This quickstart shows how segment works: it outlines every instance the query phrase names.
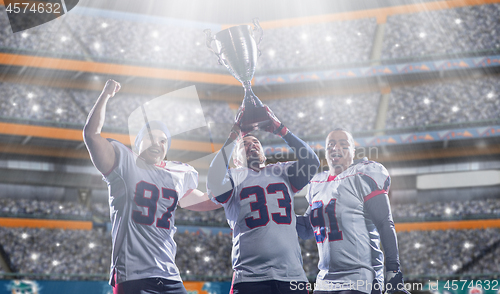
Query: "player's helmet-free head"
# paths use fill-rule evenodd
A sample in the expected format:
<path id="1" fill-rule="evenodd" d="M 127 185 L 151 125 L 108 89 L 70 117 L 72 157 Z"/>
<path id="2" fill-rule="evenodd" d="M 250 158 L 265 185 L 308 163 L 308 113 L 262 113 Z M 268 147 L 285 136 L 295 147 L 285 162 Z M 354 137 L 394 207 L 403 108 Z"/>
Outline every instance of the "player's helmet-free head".
<path id="1" fill-rule="evenodd" d="M 340 128 L 336 128 L 331 132 L 330 132 L 326 139 L 325 146 L 326 152 L 325 156 L 329 166 L 331 172 L 335 171 L 335 174 L 339 174 L 348 168 L 353 162 L 355 151 L 355 145 L 354 140 L 351 134 L 346 129 Z"/>
<path id="2" fill-rule="evenodd" d="M 168 151 L 171 145 L 171 136 L 169 131 L 167 127 L 163 122 L 154 120 L 149 122 L 143 126 L 136 137 L 134 144 L 135 148 L 137 152 L 140 150 L 140 145 L 144 137 L 145 136 L 149 136 L 148 132 L 148 125 L 150 130 L 160 130 L 167 136 L 168 142 L 167 147 L 167 151 Z"/>
<path id="3" fill-rule="evenodd" d="M 241 167 L 245 166 L 246 167 L 248 163 L 248 155 L 246 152 L 244 142 L 246 137 L 247 139 L 255 138 L 258 142 L 258 138 L 254 135 L 250 133 L 245 135 L 244 134 L 243 138 L 240 138 L 237 144 L 237 148 L 233 154 L 233 162 L 236 167 Z M 266 162 L 266 158 L 259 140 L 260 149 L 259 154 L 259 161 L 261 164 Z"/>

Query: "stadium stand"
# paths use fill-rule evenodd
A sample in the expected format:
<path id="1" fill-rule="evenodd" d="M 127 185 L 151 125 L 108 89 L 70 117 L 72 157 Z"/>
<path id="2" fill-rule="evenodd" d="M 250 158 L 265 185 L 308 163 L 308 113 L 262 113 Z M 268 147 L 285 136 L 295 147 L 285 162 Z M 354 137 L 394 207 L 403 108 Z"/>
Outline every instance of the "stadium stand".
<path id="1" fill-rule="evenodd" d="M 175 210 L 175 220 L 176 224 L 181 225 L 189 225 L 212 226 L 228 226 L 226 221 L 226 217 L 223 209 L 219 209 L 210 211 L 202 212 L 198 212 L 180 208 Z"/>
<path id="2" fill-rule="evenodd" d="M 95 60 L 125 63 L 137 63 L 150 66 L 160 66 L 196 70 L 226 72 L 225 68 L 217 64 L 216 57 L 205 47 L 205 36 L 202 29 L 185 27 L 180 25 L 168 24 L 157 18 L 139 21 L 115 14 L 97 16 L 83 13 L 70 13 L 60 20 L 46 24 L 41 28 L 34 28 L 22 34 L 12 34 L 6 17 L 0 18 L 1 27 L 0 36 L 0 51 L 24 51 L 30 54 L 45 54 L 79 59 L 90 58 Z M 406 58 L 415 58 L 432 55 L 496 52 L 500 49 L 500 42 L 490 35 L 499 29 L 497 20 L 500 15 L 500 5 L 496 3 L 406 14 L 390 15 L 387 19 L 384 37 L 382 55 L 383 60 Z M 269 71 L 285 71 L 297 69 L 322 68 L 369 61 L 377 25 L 375 18 L 364 18 L 351 20 L 266 29 L 261 45 L 262 55 L 259 60 L 257 72 L 262 73 Z M 73 44 L 71 57 L 66 49 L 69 43 Z M 4 14 L 4 7 L 0 7 L 0 15 Z"/>
<path id="3" fill-rule="evenodd" d="M 23 199 L 8 198 L 0 198 L 0 216 L 5 217 L 15 217 L 46 218 L 71 219 L 90 219 L 92 215 L 88 209 L 79 203 L 64 201 L 64 202 L 49 200 Z"/>
<path id="4" fill-rule="evenodd" d="M 500 238 L 500 228 L 489 228 L 487 229 L 452 230 L 418 231 L 402 232 L 398 233 L 398 239 L 402 271 L 407 275 L 425 275 L 430 276 L 452 274 L 456 273 L 467 263 L 484 250 L 494 245 Z"/>
<path id="5" fill-rule="evenodd" d="M 0 82 L 0 91 L 1 95 L 0 104 L 0 115 L 4 118 L 13 118 L 43 121 L 48 121 L 63 124 L 77 124 L 81 125 L 85 120 L 85 116 L 73 102 L 71 99 L 68 99 L 68 94 L 64 89 L 22 84 L 6 83 Z"/>
<path id="6" fill-rule="evenodd" d="M 151 66 L 164 66 L 172 68 L 195 69 L 212 69 L 217 68 L 217 62 L 215 57 L 205 46 L 205 35 L 202 29 L 197 29 L 164 24 L 159 22 L 149 21 L 135 21 L 128 19 L 110 17 L 94 16 L 74 13 L 67 16 L 65 20 L 72 32 L 78 37 L 85 49 L 96 60 L 108 60 L 131 63 L 139 63 Z M 130 43 L 131 39 L 136 41 Z"/>
<path id="7" fill-rule="evenodd" d="M 0 51 L 13 52 L 36 55 L 46 55 L 54 57 L 58 57 L 76 59 L 84 59 L 84 52 L 78 44 L 75 47 L 75 42 L 78 42 L 77 36 L 72 33 L 60 19 L 16 34 L 12 33 L 4 6 L 0 6 Z M 71 51 L 67 49 L 71 45 Z"/>
<path id="8" fill-rule="evenodd" d="M 272 100 L 266 102 L 269 106 L 281 120 L 295 134 L 302 138 L 308 138 L 312 136 L 324 139 L 330 130 L 335 127 L 344 127 L 352 132 L 373 130 L 377 112 L 372 110 L 377 108 L 380 97 L 380 93 L 368 93 L 366 94 L 359 94 L 336 96 L 307 97 L 286 99 Z M 362 112 L 364 115 L 357 115 Z"/>
<path id="9" fill-rule="evenodd" d="M 393 130 L 412 128 L 422 128 L 430 126 L 443 129 L 452 124 L 467 124 L 473 122 L 495 121 L 500 117 L 500 100 L 498 96 L 500 89 L 497 75 L 477 79 L 449 81 L 422 84 L 417 86 L 398 87 L 392 88 L 386 122 L 386 129 Z M 332 126 L 342 126 L 353 132 L 373 131 L 377 113 L 371 110 L 377 109 L 381 93 L 373 93 L 332 96 L 307 97 L 271 100 L 265 102 L 285 124 L 299 136 L 307 138 L 312 136 L 323 138 Z M 8 83 L 0 83 L 0 115 L 4 121 L 12 118 L 74 126 L 79 127 L 84 124 L 87 115 L 100 92 L 95 91 L 70 90 L 40 86 Z M 226 102 L 201 100 L 202 113 L 197 106 L 186 103 L 179 103 L 170 106 L 177 110 L 175 116 L 164 116 L 168 121 L 172 133 L 178 133 L 191 124 L 195 126 L 206 123 L 231 125 L 234 113 Z M 151 96 L 120 93 L 120 97 L 109 101 L 107 127 L 119 132 L 126 132 L 128 117 L 133 110 L 155 97 Z M 206 130 L 198 129 L 184 135 L 193 138 L 208 139 Z M 219 140 L 225 139 L 227 129 L 212 128 L 212 136 Z M 367 115 L 358 116 L 359 112 Z"/>
<path id="10" fill-rule="evenodd" d="M 473 200 L 440 202 L 440 201 L 424 203 L 414 203 L 396 204 L 390 205 L 395 222 L 412 220 L 415 221 L 423 221 L 432 219 L 436 220 L 449 219 L 472 218 L 500 218 L 500 199 L 496 198 L 489 198 L 491 199 Z"/>
<path id="11" fill-rule="evenodd" d="M 406 222 L 410 221 L 414 222 L 457 219 L 485 219 L 498 218 L 500 215 L 500 199 L 494 198 L 483 199 L 460 201 L 404 203 L 404 204 L 399 203 L 391 205 L 393 215 L 395 222 Z M 108 204 L 104 202 L 92 202 L 90 209 L 76 202 L 28 199 L 5 198 L 0 198 L 0 216 L 9 217 L 49 218 L 68 219 L 89 219 L 93 216 L 102 222 L 108 222 L 110 218 Z M 210 226 L 218 227 L 227 225 L 225 214 L 223 209 L 204 212 L 191 211 L 178 207 L 175 212 L 175 222 L 179 225 Z M 305 212 L 305 208 L 300 210 L 296 207 L 296 213 L 301 213 Z"/>
<path id="12" fill-rule="evenodd" d="M 192 278 L 205 279 L 211 277 L 217 280 L 227 280 L 232 276 L 231 259 L 232 238 L 230 234 L 225 234 L 221 233 L 215 234 L 193 233 L 186 231 L 184 232 L 178 232 L 175 236 L 175 240 L 178 246 L 176 261 L 177 265 L 181 272 L 181 276 L 191 276 Z"/>
<path id="13" fill-rule="evenodd" d="M 500 273 L 500 247 L 497 243 L 496 249 L 492 250 L 483 256 L 474 264 L 468 269 L 464 273 L 474 274 L 478 274 Z"/>
<path id="14" fill-rule="evenodd" d="M 382 54 L 382 59 L 417 58 L 424 56 L 439 55 L 454 55 L 474 52 L 482 53 L 500 50 L 500 43 L 497 38 L 491 37 L 500 27 L 498 20 L 500 16 L 500 3 L 484 5 L 468 6 L 458 8 L 394 15 L 388 17 L 385 31 Z"/>
<path id="15" fill-rule="evenodd" d="M 413 128 L 417 127 L 421 128 L 429 125 L 444 124 L 465 124 L 476 121 L 497 120 L 500 116 L 500 99 L 498 98 L 500 93 L 499 78 L 495 76 L 490 76 L 479 79 L 475 79 L 451 81 L 446 81 L 435 83 L 428 83 L 416 86 L 410 86 L 393 88 L 391 93 L 386 123 L 386 129 Z M 446 128 L 446 126 L 441 126 L 441 128 Z"/>
<path id="16" fill-rule="evenodd" d="M 328 68 L 337 65 L 359 63 L 369 60 L 377 23 L 374 18 L 345 21 L 269 29 L 264 31 L 263 39 L 260 47 L 262 54 L 258 60 L 256 73 L 260 74 L 268 71 L 287 70 Z"/>
<path id="17" fill-rule="evenodd" d="M 497 75 L 477 79 L 449 81 L 422 84 L 417 86 L 395 87 L 391 91 L 385 129 L 392 130 L 430 127 L 444 129 L 453 124 L 465 125 L 474 122 L 496 121 L 500 116 L 500 88 Z M 271 100 L 265 102 L 284 123 L 300 137 L 308 138 L 313 137 L 324 138 L 332 126 L 341 126 L 353 132 L 364 132 L 373 130 L 377 113 L 372 109 L 377 109 L 380 98 L 380 92 L 361 94 L 308 97 Z M 87 115 L 100 92 L 95 91 L 71 90 L 39 86 L 8 83 L 0 83 L 0 115 L 4 121 L 12 118 L 43 122 L 51 122 L 64 126 L 79 127 L 84 124 Z M 168 106 L 177 109 L 175 116 L 164 116 L 168 121 L 172 133 L 180 133 L 187 127 L 195 130 L 183 135 L 195 139 L 208 140 L 207 130 L 194 127 L 206 123 L 231 125 L 234 113 L 226 102 L 201 100 L 201 112 L 198 106 L 187 103 L 179 103 Z M 120 93 L 120 99 L 110 99 L 106 125 L 117 132 L 126 132 L 128 117 L 133 110 L 155 97 L 151 96 Z M 212 128 L 212 137 L 218 140 L 224 140 L 227 135 L 225 128 Z M 360 117 L 359 113 L 367 114 Z"/>
<path id="18" fill-rule="evenodd" d="M 72 230 L 21 228 L 12 228 L 0 227 L 0 241 L 13 266 L 13 271 L 24 274 L 39 274 L 41 279 L 71 279 L 71 275 L 80 275 L 79 279 L 88 280 L 105 279 L 109 269 L 111 250 L 111 234 L 102 230 Z M 232 273 L 230 264 L 231 244 L 231 236 L 227 234 L 215 234 L 193 233 L 186 231 L 176 233 L 175 238 L 178 245 L 177 263 L 182 272 L 183 276 L 192 276 L 197 279 L 201 276 L 222 277 L 227 279 Z"/>
<path id="19" fill-rule="evenodd" d="M 37 274 L 51 274 L 42 278 L 47 279 L 70 279 L 71 275 L 78 274 L 82 275 L 107 273 L 109 269 L 111 241 L 110 235 L 106 232 L 95 230 L 73 230 L 51 229 L 17 228 L 12 228 L 0 227 L 0 238 L 2 245 L 8 256 L 15 272 Z M 102 280 L 102 276 L 97 278 Z"/>
<path id="20" fill-rule="evenodd" d="M 12 228 L 0 227 L 0 242 L 8 255 L 15 272 L 39 275 L 45 279 L 70 279 L 72 275 L 80 275 L 78 279 L 106 279 L 111 251 L 110 237 L 109 233 L 99 230 L 84 231 L 76 230 Z M 449 275 L 458 273 L 465 264 L 475 261 L 476 262 L 468 268 L 467 274 L 494 273 L 499 271 L 498 262 L 493 262 L 488 258 L 499 259 L 494 255 L 500 250 L 496 247 L 488 254 L 476 261 L 474 259 L 487 249 L 498 245 L 500 238 L 500 228 L 452 230 L 398 232 L 398 239 L 402 269 L 407 276 L 415 276 Z M 209 280 L 226 280 L 232 275 L 231 262 L 231 234 L 212 234 L 185 231 L 176 233 L 175 238 L 178 245 L 176 262 L 184 279 Z M 318 254 L 314 238 L 306 241 L 300 240 L 305 272 L 313 279 L 317 273 Z"/>
<path id="21" fill-rule="evenodd" d="M 0 82 L 0 119 L 6 121 L 10 119 L 23 120 L 40 124 L 47 123 L 52 123 L 58 126 L 82 128 L 87 116 L 100 93 L 95 91 L 71 90 L 40 86 Z M 170 128 L 172 134 L 182 133 L 186 129 L 196 129 L 196 126 L 203 125 L 210 123 L 231 125 L 235 115 L 226 102 L 216 101 L 201 101 L 200 103 L 201 110 L 198 105 L 179 101 L 175 101 L 170 104 L 165 103 L 164 108 L 156 110 L 159 112 L 170 109 L 176 109 L 175 115 L 162 116 Z M 130 113 L 141 105 L 154 98 L 153 96 L 120 93 L 119 99 L 110 99 L 109 104 L 106 125 L 108 129 L 123 133 L 127 133 L 128 119 Z M 209 139 L 206 130 L 199 129 L 188 133 L 187 136 Z M 225 129 L 214 128 L 211 133 L 215 138 L 224 139 L 227 135 Z M 148 114 L 155 115 L 149 108 Z"/>
<path id="22" fill-rule="evenodd" d="M 175 221 L 176 225 L 206 226 L 219 227 L 227 227 L 226 217 L 223 209 L 219 209 L 210 211 L 202 212 L 193 211 L 185 209 L 178 207 L 175 211 Z M 110 216 L 109 211 L 109 207 L 107 203 L 102 203 L 98 202 L 91 205 L 92 215 L 103 222 L 109 222 Z"/>

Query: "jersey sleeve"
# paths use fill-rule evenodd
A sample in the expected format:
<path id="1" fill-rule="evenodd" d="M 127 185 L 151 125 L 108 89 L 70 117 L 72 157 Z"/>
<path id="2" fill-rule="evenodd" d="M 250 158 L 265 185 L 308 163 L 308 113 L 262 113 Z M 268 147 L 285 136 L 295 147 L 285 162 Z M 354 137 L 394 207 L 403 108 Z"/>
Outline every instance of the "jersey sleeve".
<path id="1" fill-rule="evenodd" d="M 115 153 L 115 159 L 113 167 L 107 172 L 103 174 L 104 179 L 108 182 L 113 179 L 113 174 L 118 175 L 124 175 L 124 172 L 128 169 L 129 165 L 134 163 L 134 154 L 131 149 L 130 149 L 119 141 L 108 139 L 114 149 Z"/>
<path id="2" fill-rule="evenodd" d="M 176 184 L 179 195 L 179 199 L 190 193 L 190 192 L 198 187 L 198 172 L 191 166 L 187 164 L 181 162 L 173 161 L 167 161 L 166 168 L 172 172 L 175 176 L 173 177 L 177 180 Z"/>
<path id="3" fill-rule="evenodd" d="M 368 216 L 374 223 L 379 233 L 385 254 L 385 265 L 387 270 L 398 270 L 400 265 L 399 262 L 399 255 L 397 241 L 397 237 L 390 207 L 389 199 L 387 195 L 390 187 L 390 176 L 384 166 L 378 163 L 367 161 L 360 164 L 358 171 L 358 178 L 357 185 L 358 191 L 364 199 L 364 205 Z"/>
<path id="4" fill-rule="evenodd" d="M 248 171 L 243 168 L 235 168 L 233 169 L 229 169 L 223 179 L 224 183 L 228 183 L 231 185 L 217 185 L 216 183 L 212 183 L 215 185 L 211 185 L 207 182 L 207 192 L 210 198 L 214 203 L 223 205 L 224 206 L 229 203 L 235 193 L 237 193 L 237 186 L 240 181 L 244 179 L 244 177 L 248 175 Z"/>
<path id="5" fill-rule="evenodd" d="M 183 195 L 189 194 L 192 190 L 196 189 L 198 185 L 198 173 L 194 168 L 190 171 L 185 173 L 184 178 L 184 191 Z"/>
<path id="6" fill-rule="evenodd" d="M 371 161 L 368 161 L 360 163 L 357 172 L 357 179 L 356 183 L 358 192 L 362 198 L 364 202 L 365 202 L 380 194 L 388 194 L 390 187 L 391 180 L 388 172 L 383 165 L 379 163 Z"/>

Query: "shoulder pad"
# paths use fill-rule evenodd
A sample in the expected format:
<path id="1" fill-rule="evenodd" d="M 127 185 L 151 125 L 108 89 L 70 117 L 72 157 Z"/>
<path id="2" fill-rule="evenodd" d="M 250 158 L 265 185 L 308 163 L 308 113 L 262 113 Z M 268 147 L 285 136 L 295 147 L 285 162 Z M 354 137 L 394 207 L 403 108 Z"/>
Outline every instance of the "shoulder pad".
<path id="1" fill-rule="evenodd" d="M 177 161 L 166 161 L 165 164 L 166 162 L 165 168 L 173 171 L 182 172 L 197 172 L 193 167 L 188 164 Z"/>
<path id="2" fill-rule="evenodd" d="M 390 176 L 386 168 L 381 164 L 377 162 L 371 161 L 363 161 L 355 166 L 357 174 L 363 177 L 369 178 L 376 182 L 380 189 L 388 191 L 390 184 Z"/>

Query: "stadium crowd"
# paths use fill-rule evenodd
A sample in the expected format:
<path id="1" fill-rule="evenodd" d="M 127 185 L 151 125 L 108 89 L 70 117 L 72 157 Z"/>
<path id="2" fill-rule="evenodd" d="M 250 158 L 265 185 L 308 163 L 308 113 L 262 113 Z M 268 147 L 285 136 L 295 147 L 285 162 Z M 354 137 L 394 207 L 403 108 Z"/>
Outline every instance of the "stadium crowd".
<path id="1" fill-rule="evenodd" d="M 63 89 L 25 84 L 5 83 L 0 81 L 0 115 L 4 118 L 14 118 L 47 121 L 66 124 L 70 123 L 77 124 L 81 124 L 85 121 L 85 117 L 79 109 L 68 96 L 68 93 Z"/>
<path id="2" fill-rule="evenodd" d="M 423 202 L 398 204 L 391 204 L 392 212 L 395 222 L 402 222 L 410 220 L 416 220 L 420 221 L 431 220 L 441 220 L 467 218 L 500 217 L 500 199 L 494 198 L 462 201 Z M 0 198 L 0 215 L 4 216 L 19 217 L 59 218 L 68 219 L 89 219 L 93 216 L 102 222 L 108 222 L 110 218 L 108 204 L 104 202 L 93 202 L 89 208 L 76 202 L 65 202 L 46 200 L 6 198 Z M 224 210 L 220 209 L 204 212 L 191 211 L 178 207 L 175 212 L 175 219 L 177 224 L 184 225 L 190 225 L 213 226 L 218 227 L 223 226 L 227 226 Z M 303 212 L 304 209 L 296 207 L 297 213 Z"/>
<path id="3" fill-rule="evenodd" d="M 107 17 L 74 13 L 66 17 L 66 22 L 69 28 L 79 39 L 85 51 L 89 53 L 93 58 L 120 61 L 133 62 L 155 66 L 181 67 L 185 69 L 212 69 L 217 67 L 216 57 L 205 47 L 205 35 L 202 29 L 186 27 L 178 25 L 167 24 L 160 19 L 151 18 L 147 19 L 139 17 L 133 18 L 117 18 L 113 16 Z"/>
<path id="4" fill-rule="evenodd" d="M 430 127 L 441 129 L 449 128 L 450 124 L 465 125 L 472 122 L 497 121 L 500 116 L 500 84 L 496 75 L 474 79 L 444 81 L 433 83 L 427 83 L 416 86 L 394 87 L 390 93 L 385 129 L 397 131 Z M 320 96 L 280 99 L 264 101 L 287 126 L 298 136 L 306 139 L 323 138 L 332 126 L 341 126 L 355 133 L 373 130 L 377 116 L 377 111 L 381 94 L 377 92 L 360 94 Z M 126 133 L 130 114 L 141 105 L 145 106 L 148 116 L 155 117 L 162 111 L 175 108 L 175 114 L 161 117 L 169 126 L 171 133 L 189 139 L 207 141 L 211 138 L 218 141 L 224 140 L 234 119 L 234 112 L 226 102 L 203 100 L 188 102 L 184 100 L 174 99 L 168 104 L 163 102 L 162 107 L 147 107 L 148 103 L 163 98 L 125 93 L 120 93 L 119 99 L 110 99 L 106 124 L 107 129 L 117 132 Z M 0 116 L 2 120 L 15 119 L 27 119 L 34 122 L 51 122 L 57 125 L 79 127 L 85 122 L 86 117 L 99 93 L 95 91 L 72 90 L 31 85 L 8 83 L 0 83 Z M 264 134 L 262 139 L 274 139 L 272 135 Z M 210 135 L 206 126 L 210 124 Z"/>
<path id="5" fill-rule="evenodd" d="M 361 19 L 285 27 L 268 29 L 264 30 L 262 42 L 259 47 L 262 51 L 262 55 L 258 58 L 256 73 L 261 74 L 267 71 L 291 70 L 324 69 L 344 64 L 354 64 L 364 62 L 369 60 L 376 28 L 376 18 Z"/>
<path id="6" fill-rule="evenodd" d="M 109 233 L 98 230 L 72 230 L 37 228 L 14 228 L 0 227 L 0 239 L 4 250 L 9 257 L 14 272 L 33 274 L 41 274 L 40 278 L 65 279 L 70 279 L 70 275 L 78 274 L 82 275 L 95 274 L 103 274 L 109 271 L 111 240 Z M 47 278 L 42 276 L 50 274 Z"/>
<path id="7" fill-rule="evenodd" d="M 13 198 L 0 198 L 0 216 L 7 217 L 11 217 L 52 218 L 75 219 L 90 219 L 92 214 L 86 207 L 79 203 L 65 201 L 63 202 L 51 200 L 23 199 Z"/>
<path id="8" fill-rule="evenodd" d="M 276 109 L 275 113 L 290 130 L 299 137 L 304 138 L 316 137 L 324 139 L 332 127 L 343 127 L 353 132 L 373 130 L 377 113 L 372 109 L 377 109 L 380 97 L 379 93 L 362 94 L 295 98 L 272 100 L 266 102 L 271 109 Z M 357 115 L 362 112 L 364 115 Z"/>
<path id="9" fill-rule="evenodd" d="M 497 243 L 500 239 L 500 228 L 489 228 L 485 229 L 443 230 L 398 232 L 398 239 L 402 271 L 407 275 L 424 275 L 431 276 L 453 274 L 460 270 L 463 266 L 472 261 L 485 250 Z M 492 260 L 487 260 L 482 257 L 481 261 L 473 261 L 477 264 L 482 263 L 492 263 Z M 498 271 L 498 264 L 494 264 L 490 268 L 495 269 L 495 265 Z M 474 273 L 470 269 L 468 273 Z"/>
<path id="10" fill-rule="evenodd" d="M 205 47 L 205 35 L 201 27 L 159 18 L 124 15 L 103 12 L 92 14 L 74 11 L 57 20 L 26 31 L 20 34 L 12 34 L 4 7 L 0 7 L 0 50 L 19 50 L 39 54 L 48 54 L 73 58 L 112 61 L 194 70 L 227 72 L 225 68 L 217 64 L 217 58 Z M 495 3 L 413 13 L 389 15 L 385 26 L 382 53 L 383 60 L 443 54 L 498 50 L 500 46 L 500 42 L 491 36 L 499 27 L 500 5 Z M 368 61 L 372 50 L 377 23 L 375 18 L 356 19 L 265 29 L 261 46 L 262 54 L 258 62 L 258 72 L 314 68 L 322 68 Z"/>
<path id="11" fill-rule="evenodd" d="M 392 213 L 395 221 L 407 219 L 418 219 L 422 220 L 431 218 L 436 219 L 457 218 L 476 217 L 478 218 L 482 216 L 489 215 L 497 217 L 500 217 L 500 199 L 496 198 L 489 198 L 489 199 L 458 201 L 442 201 L 422 203 L 416 203 L 394 204 L 391 205 Z"/>
<path id="12" fill-rule="evenodd" d="M 476 121 L 497 120 L 500 116 L 500 85 L 497 77 L 486 77 L 478 79 L 472 79 L 452 81 L 446 81 L 435 83 L 428 83 L 416 86 L 409 86 L 393 88 L 391 93 L 386 122 L 386 129 L 413 128 L 424 127 L 430 125 L 458 123 L 463 124 Z"/>
<path id="13" fill-rule="evenodd" d="M 0 227 L 0 243 L 9 257 L 13 270 L 20 273 L 39 274 L 41 279 L 71 279 L 71 275 L 81 275 L 81 279 L 106 279 L 111 251 L 111 235 L 103 230 L 77 230 L 14 228 Z M 402 271 L 408 276 L 426 275 L 427 276 L 453 274 L 458 273 L 466 264 L 472 263 L 465 273 L 499 273 L 497 257 L 489 258 L 498 253 L 500 241 L 500 229 L 496 228 L 482 229 L 452 230 L 419 231 L 399 232 L 398 239 Z M 221 233 L 207 234 L 200 232 L 178 231 L 174 237 L 178 245 L 176 262 L 184 279 L 207 280 L 227 280 L 232 274 L 231 263 L 231 235 Z M 312 279 L 317 273 L 318 255 L 314 238 L 306 241 L 299 239 L 306 273 Z M 483 256 L 480 254 L 488 249 L 492 252 Z"/>
<path id="14" fill-rule="evenodd" d="M 500 246 L 497 246 L 495 249 L 487 253 L 480 259 L 469 268 L 467 270 L 468 273 L 481 274 L 496 273 L 500 273 Z"/>
<path id="15" fill-rule="evenodd" d="M 72 33 L 60 18 L 39 26 L 17 33 L 13 33 L 5 10 L 5 6 L 0 6 L 0 51 L 32 54 L 33 55 L 47 55 L 53 57 L 58 57 L 76 59 L 83 59 L 85 53 L 79 43 L 78 36 Z"/>
<path id="16" fill-rule="evenodd" d="M 445 54 L 453 56 L 456 54 L 485 51 L 498 51 L 500 47 L 500 41 L 491 35 L 500 28 L 498 21 L 500 17 L 500 3 L 460 7 L 451 9 L 446 9 L 417 12 L 419 13 L 397 14 L 388 16 L 385 27 L 382 54 L 382 60 L 427 56 Z"/>

